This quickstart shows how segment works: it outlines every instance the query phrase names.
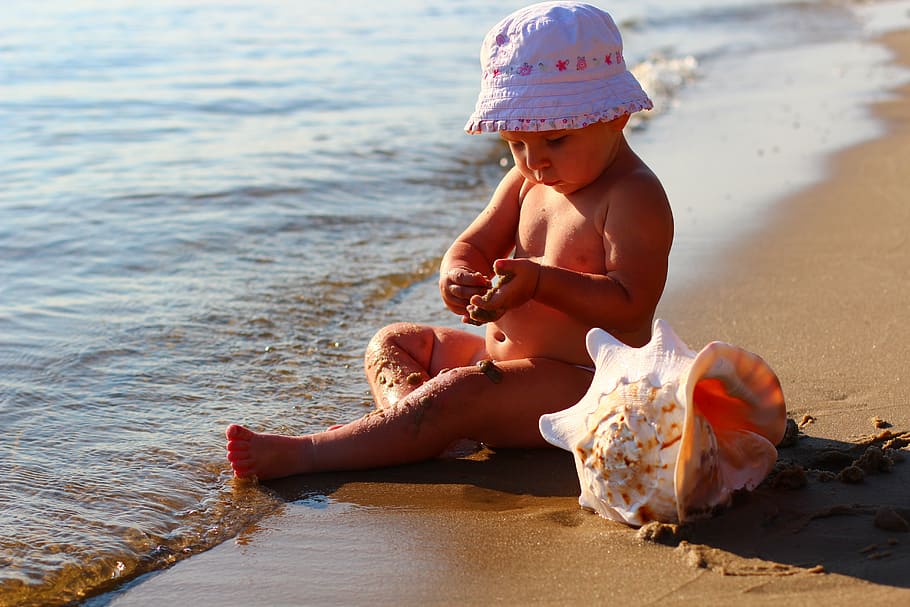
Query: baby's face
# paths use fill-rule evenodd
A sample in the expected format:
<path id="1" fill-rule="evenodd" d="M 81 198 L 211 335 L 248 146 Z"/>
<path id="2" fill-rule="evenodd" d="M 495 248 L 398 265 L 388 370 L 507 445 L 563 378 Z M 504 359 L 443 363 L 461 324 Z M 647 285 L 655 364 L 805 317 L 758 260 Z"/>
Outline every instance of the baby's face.
<path id="1" fill-rule="evenodd" d="M 590 184 L 605 171 L 614 158 L 617 142 L 621 135 L 626 119 L 619 119 L 609 122 L 599 122 L 580 129 L 532 132 L 518 131 L 504 131 L 499 134 L 508 143 L 517 167 L 524 177 L 531 182 L 546 185 L 563 194 L 570 194 Z"/>

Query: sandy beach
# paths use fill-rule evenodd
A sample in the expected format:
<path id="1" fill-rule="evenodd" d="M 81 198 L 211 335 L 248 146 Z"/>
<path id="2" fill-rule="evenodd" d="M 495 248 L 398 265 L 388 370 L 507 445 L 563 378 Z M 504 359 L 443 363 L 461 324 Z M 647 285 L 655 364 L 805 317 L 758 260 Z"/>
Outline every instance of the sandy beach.
<path id="1" fill-rule="evenodd" d="M 762 355 L 780 375 L 791 418 L 801 427 L 793 445 L 779 448 L 780 473 L 717 516 L 655 537 L 582 510 L 577 505 L 578 486 L 570 454 L 554 450 L 498 452 L 373 472 L 285 479 L 268 485 L 288 501 L 283 508 L 231 541 L 136 582 L 118 594 L 95 601 L 118 606 L 178 604 L 446 605 L 659 604 L 664 605 L 910 605 L 910 375 L 908 371 L 910 260 L 907 159 L 910 155 L 910 86 L 873 109 L 887 125 L 887 136 L 845 150 L 829 160 L 827 179 L 786 199 L 758 234 L 740 243 L 700 283 L 668 291 L 658 313 L 695 349 L 712 340 L 725 340 Z M 891 467 L 871 463 L 854 483 L 839 473 L 872 447 L 897 447 L 904 458 Z M 889 34 L 884 41 L 902 63 L 910 65 L 910 32 Z"/>

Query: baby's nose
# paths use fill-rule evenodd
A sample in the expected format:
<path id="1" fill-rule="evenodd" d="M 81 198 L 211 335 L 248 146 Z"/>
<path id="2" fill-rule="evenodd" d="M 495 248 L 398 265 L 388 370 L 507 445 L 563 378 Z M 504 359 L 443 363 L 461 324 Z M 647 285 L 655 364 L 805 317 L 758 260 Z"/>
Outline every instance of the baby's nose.
<path id="1" fill-rule="evenodd" d="M 528 150 L 526 156 L 526 163 L 529 169 L 536 170 L 549 166 L 549 161 L 545 153 L 534 150 Z"/>

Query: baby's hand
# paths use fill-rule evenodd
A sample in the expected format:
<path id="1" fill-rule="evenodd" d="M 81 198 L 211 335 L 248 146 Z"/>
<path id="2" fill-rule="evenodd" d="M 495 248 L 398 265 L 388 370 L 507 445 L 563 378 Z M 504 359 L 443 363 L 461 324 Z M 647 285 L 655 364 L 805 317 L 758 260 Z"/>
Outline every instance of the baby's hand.
<path id="1" fill-rule="evenodd" d="M 468 314 L 466 308 L 472 297 L 481 295 L 487 291 L 491 285 L 490 280 L 482 274 L 463 267 L 450 268 L 441 278 L 439 288 L 445 305 L 455 313 L 467 317 Z"/>
<path id="2" fill-rule="evenodd" d="M 507 272 L 503 274 L 496 274 L 489 290 L 481 296 L 472 298 L 472 303 L 466 306 L 467 317 L 464 321 L 472 324 L 479 325 L 497 320 L 507 311 L 503 308 L 487 307 L 501 286 L 505 284 L 515 276 L 511 273 Z M 476 299 L 480 299 L 478 303 L 474 303 Z"/>
<path id="3" fill-rule="evenodd" d="M 532 299 L 536 291 L 540 268 L 538 263 L 525 259 L 500 259 L 495 262 L 494 269 L 499 279 L 485 294 L 472 297 L 466 309 L 468 316 L 467 322 L 474 324 L 480 324 L 497 320 L 503 316 L 509 309 L 517 307 Z"/>

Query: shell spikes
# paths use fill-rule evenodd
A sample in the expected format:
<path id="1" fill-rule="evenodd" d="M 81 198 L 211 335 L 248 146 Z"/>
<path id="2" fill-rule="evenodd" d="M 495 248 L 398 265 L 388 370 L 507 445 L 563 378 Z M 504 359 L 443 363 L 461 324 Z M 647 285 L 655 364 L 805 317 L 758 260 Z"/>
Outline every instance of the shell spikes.
<path id="1" fill-rule="evenodd" d="M 596 366 L 595 376 L 586 395 L 573 408 L 540 417 L 540 432 L 548 442 L 573 453 L 581 487 L 580 504 L 607 518 L 638 526 L 648 521 L 681 522 L 711 513 L 716 507 L 728 504 L 734 491 L 755 488 L 771 470 L 777 458 L 775 445 L 782 439 L 786 422 L 785 402 L 778 378 L 763 359 L 734 345 L 713 341 L 696 354 L 683 343 L 664 320 L 656 320 L 651 341 L 640 349 L 626 346 L 601 329 L 593 329 L 587 334 L 586 346 Z"/>

